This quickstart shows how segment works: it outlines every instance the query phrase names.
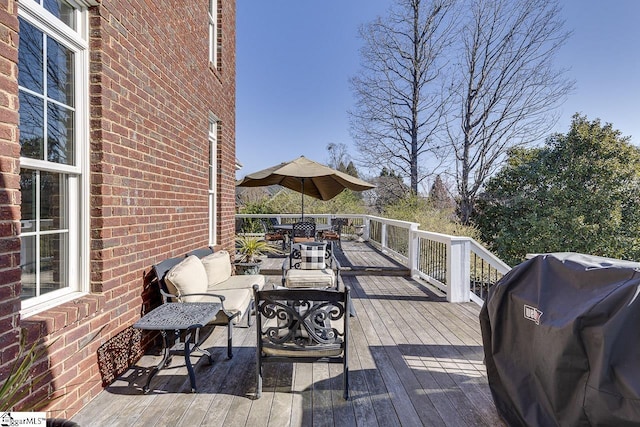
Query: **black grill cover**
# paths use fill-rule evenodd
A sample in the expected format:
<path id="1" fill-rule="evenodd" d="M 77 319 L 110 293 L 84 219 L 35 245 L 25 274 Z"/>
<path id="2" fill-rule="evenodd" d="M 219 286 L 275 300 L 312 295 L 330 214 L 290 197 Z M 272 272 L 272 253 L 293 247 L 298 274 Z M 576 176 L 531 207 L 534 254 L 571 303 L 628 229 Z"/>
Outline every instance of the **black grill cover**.
<path id="1" fill-rule="evenodd" d="M 515 267 L 492 288 L 481 311 L 480 319 L 489 385 L 497 408 L 504 421 L 513 426 L 581 426 L 585 425 L 614 426 L 640 425 L 640 280 L 640 263 L 636 263 L 571 253 L 558 253 L 537 256 Z"/>

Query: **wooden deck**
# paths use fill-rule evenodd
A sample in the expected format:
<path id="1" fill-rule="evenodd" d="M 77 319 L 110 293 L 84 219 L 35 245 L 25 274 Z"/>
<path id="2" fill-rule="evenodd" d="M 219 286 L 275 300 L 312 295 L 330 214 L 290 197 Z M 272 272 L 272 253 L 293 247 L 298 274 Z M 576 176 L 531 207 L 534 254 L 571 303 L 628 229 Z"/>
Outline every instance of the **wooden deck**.
<path id="1" fill-rule="evenodd" d="M 357 268 L 343 276 L 343 281 L 351 287 L 356 316 L 351 319 L 350 376 L 351 400 L 342 399 L 342 366 L 323 363 L 266 365 L 262 398 L 255 400 L 255 328 L 234 328 L 234 358 L 226 360 L 226 330 L 218 326 L 203 346 L 212 351 L 216 362 L 211 366 L 194 356 L 199 393 L 192 394 L 183 360 L 176 356 L 171 367 L 161 370 L 151 383 L 152 392 L 144 396 L 141 391 L 150 368 L 159 361 L 159 355 L 147 354 L 72 419 L 81 426 L 313 426 L 503 426 L 494 406 L 487 383 L 478 318 L 479 308 L 474 304 L 449 304 L 423 284 L 400 274 L 357 274 L 366 270 Z M 366 267 L 365 263 L 388 272 L 398 268 L 397 264 L 364 244 L 345 242 L 343 263 L 356 267 Z M 282 260 L 270 259 L 271 268 L 277 270 Z M 278 283 L 279 276 L 268 276 L 269 282 Z"/>

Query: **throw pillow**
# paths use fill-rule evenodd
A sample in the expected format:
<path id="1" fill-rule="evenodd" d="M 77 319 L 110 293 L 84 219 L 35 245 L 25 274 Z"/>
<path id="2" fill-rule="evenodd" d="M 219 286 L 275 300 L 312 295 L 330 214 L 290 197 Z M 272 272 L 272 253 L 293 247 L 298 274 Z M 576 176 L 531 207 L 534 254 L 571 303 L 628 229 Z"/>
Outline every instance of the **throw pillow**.
<path id="1" fill-rule="evenodd" d="M 199 302 L 203 297 L 199 295 L 183 297 L 182 296 L 187 294 L 206 293 L 207 289 L 207 275 L 204 267 L 200 259 L 196 255 L 191 255 L 169 270 L 165 277 L 165 282 L 170 293 L 181 297 L 182 302 Z"/>
<path id="2" fill-rule="evenodd" d="M 230 257 L 228 251 L 221 250 L 205 257 L 201 261 L 205 269 L 208 280 L 208 286 L 213 286 L 227 280 L 231 275 L 232 271 Z"/>
<path id="3" fill-rule="evenodd" d="M 316 245 L 301 244 L 301 269 L 321 269 L 325 268 L 325 258 L 326 244 L 314 244 Z"/>

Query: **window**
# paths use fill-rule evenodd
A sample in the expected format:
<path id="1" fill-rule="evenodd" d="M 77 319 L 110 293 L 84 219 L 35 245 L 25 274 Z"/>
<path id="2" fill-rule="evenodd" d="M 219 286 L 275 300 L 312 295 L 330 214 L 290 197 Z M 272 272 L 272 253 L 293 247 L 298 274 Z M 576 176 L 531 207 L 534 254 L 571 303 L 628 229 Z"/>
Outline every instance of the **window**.
<path id="1" fill-rule="evenodd" d="M 208 192 L 209 210 L 209 245 L 212 246 L 216 244 L 217 240 L 217 169 L 218 121 L 212 118 L 209 124 L 209 188 Z"/>
<path id="2" fill-rule="evenodd" d="M 86 187 L 85 178 L 88 113 L 86 106 L 87 88 L 87 43 L 80 30 L 86 28 L 84 12 L 63 0 L 21 0 L 19 4 L 19 39 L 18 66 L 20 152 L 21 222 L 21 254 L 22 308 L 33 311 L 82 289 L 82 276 L 87 271 L 81 267 L 81 233 L 89 215 L 84 214 L 82 189 Z"/>
<path id="3" fill-rule="evenodd" d="M 219 47 L 218 38 L 218 21 L 217 23 L 218 15 L 218 0 L 209 0 L 209 8 L 208 12 L 209 18 L 209 62 L 213 65 L 216 69 L 218 65 L 218 51 Z"/>

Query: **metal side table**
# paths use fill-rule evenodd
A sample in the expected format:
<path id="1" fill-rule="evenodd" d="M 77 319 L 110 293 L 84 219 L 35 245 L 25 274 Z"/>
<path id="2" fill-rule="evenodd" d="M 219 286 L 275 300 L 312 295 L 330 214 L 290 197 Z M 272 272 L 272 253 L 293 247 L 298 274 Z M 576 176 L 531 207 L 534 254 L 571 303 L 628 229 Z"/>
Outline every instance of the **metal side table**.
<path id="1" fill-rule="evenodd" d="M 221 303 L 195 302 L 193 303 L 165 303 L 145 315 L 133 325 L 134 328 L 146 330 L 160 330 L 163 341 L 163 358 L 159 364 L 152 369 L 143 390 L 145 394 L 149 392 L 149 384 L 157 372 L 164 367 L 168 366 L 172 352 L 183 351 L 190 380 L 192 392 L 196 392 L 196 383 L 194 370 L 190 360 L 191 352 L 197 350 L 207 355 L 211 364 L 213 360 L 209 352 L 198 347 L 203 343 L 198 341 L 198 329 L 203 327 L 213 320 L 221 307 Z M 170 348 L 166 331 L 173 331 L 175 335 L 174 345 Z M 183 343 L 179 339 L 181 331 L 187 332 Z"/>

